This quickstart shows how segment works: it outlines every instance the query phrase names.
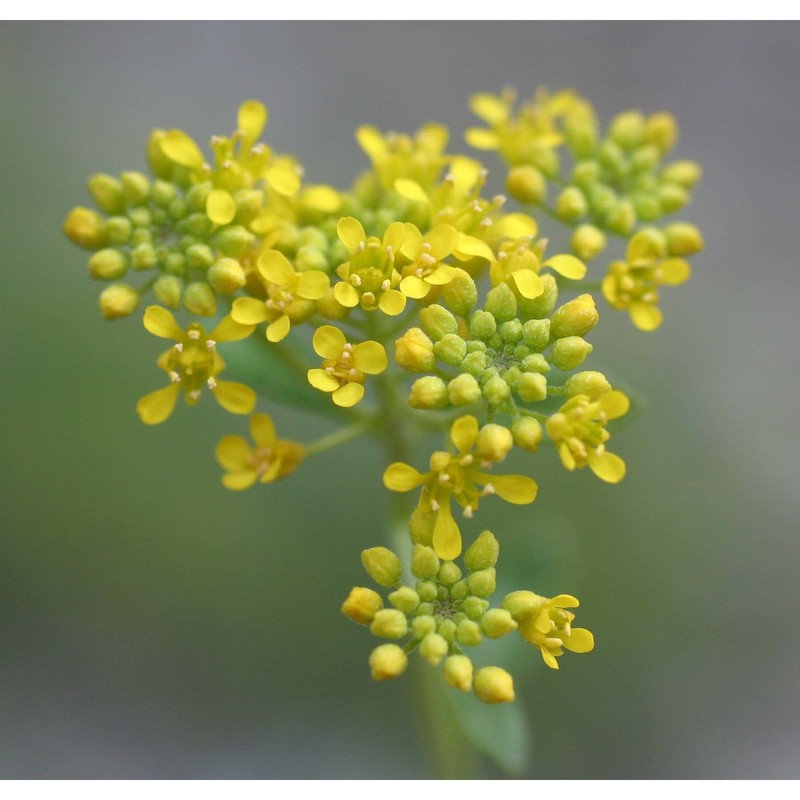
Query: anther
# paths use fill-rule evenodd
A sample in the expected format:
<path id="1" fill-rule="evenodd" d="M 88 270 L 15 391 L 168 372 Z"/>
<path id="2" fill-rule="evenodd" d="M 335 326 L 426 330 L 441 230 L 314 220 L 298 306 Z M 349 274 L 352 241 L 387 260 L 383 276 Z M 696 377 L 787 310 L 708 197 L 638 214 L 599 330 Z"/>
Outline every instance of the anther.
<path id="1" fill-rule="evenodd" d="M 491 495 L 495 494 L 496 490 L 491 483 L 487 483 L 484 487 L 482 491 L 482 495 Z"/>
<path id="2" fill-rule="evenodd" d="M 177 343 L 173 346 L 173 350 L 177 353 L 182 353 L 184 348 L 182 343 Z"/>
<path id="3" fill-rule="evenodd" d="M 390 280 L 386 279 L 381 283 L 381 287 L 382 291 L 387 291 L 391 288 L 391 284 Z"/>
<path id="4" fill-rule="evenodd" d="M 440 505 L 438 501 L 434 499 L 431 499 L 430 502 L 431 508 L 433 511 L 437 511 L 440 509 Z"/>
<path id="5" fill-rule="evenodd" d="M 192 400 L 198 400 L 201 396 L 201 391 L 199 390 L 194 390 L 188 394 L 188 397 Z"/>
<path id="6" fill-rule="evenodd" d="M 462 513 L 463 517 L 467 518 L 468 519 L 472 519 L 473 517 L 473 510 L 472 506 L 469 505 L 464 508 Z"/>
<path id="7" fill-rule="evenodd" d="M 187 334 L 189 339 L 196 340 L 200 339 L 200 332 L 197 330 L 190 330 Z"/>
<path id="8" fill-rule="evenodd" d="M 169 378 L 171 382 L 177 384 L 181 382 L 181 380 L 180 376 L 177 372 L 173 371 L 169 372 Z"/>
<path id="9" fill-rule="evenodd" d="M 231 170 L 234 166 L 232 161 L 228 160 L 224 161 L 221 167 L 225 170 Z"/>
<path id="10" fill-rule="evenodd" d="M 464 466 L 468 466 L 472 464 L 474 460 L 474 456 L 470 453 L 466 453 L 461 459 L 461 464 Z"/>
<path id="11" fill-rule="evenodd" d="M 209 389 L 213 390 L 217 387 L 217 383 L 215 379 L 213 377 L 209 377 L 207 380 L 207 385 Z"/>
<path id="12" fill-rule="evenodd" d="M 351 283 L 356 287 L 361 286 L 362 282 L 361 278 L 358 274 L 354 274 L 350 276 Z"/>
<path id="13" fill-rule="evenodd" d="M 451 476 L 447 473 L 446 472 L 442 472 L 438 477 L 438 481 L 442 484 L 446 484 L 447 482 L 451 480 Z"/>
<path id="14" fill-rule="evenodd" d="M 214 350 L 216 346 L 216 342 L 215 340 L 209 339 L 206 343 L 207 348 L 210 352 Z"/>

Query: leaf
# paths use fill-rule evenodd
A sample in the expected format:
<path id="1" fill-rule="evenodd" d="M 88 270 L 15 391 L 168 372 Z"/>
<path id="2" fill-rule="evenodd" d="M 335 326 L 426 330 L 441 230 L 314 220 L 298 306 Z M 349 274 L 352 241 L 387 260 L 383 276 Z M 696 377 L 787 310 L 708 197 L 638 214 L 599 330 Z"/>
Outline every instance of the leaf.
<path id="1" fill-rule="evenodd" d="M 458 725 L 475 748 L 508 773 L 514 775 L 522 774 L 530 762 L 533 752 L 532 737 L 524 707 L 518 702 L 495 705 L 487 705 L 476 700 L 474 695 L 448 690 L 446 694 L 448 702 Z"/>

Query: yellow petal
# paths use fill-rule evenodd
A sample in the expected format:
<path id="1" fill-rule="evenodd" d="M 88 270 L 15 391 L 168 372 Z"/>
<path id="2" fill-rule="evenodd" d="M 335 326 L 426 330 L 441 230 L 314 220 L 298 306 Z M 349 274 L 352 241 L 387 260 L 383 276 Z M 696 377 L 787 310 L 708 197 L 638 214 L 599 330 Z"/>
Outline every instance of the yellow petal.
<path id="1" fill-rule="evenodd" d="M 443 152 L 447 145 L 450 135 L 449 130 L 446 126 L 439 123 L 431 122 L 424 125 L 417 133 L 415 137 L 421 148 L 434 153 L 439 153 Z"/>
<path id="2" fill-rule="evenodd" d="M 616 307 L 617 299 L 617 282 L 613 275 L 606 275 L 602 281 L 601 286 L 602 293 L 609 304 Z"/>
<path id="3" fill-rule="evenodd" d="M 256 395 L 254 391 L 246 385 L 234 382 L 220 381 L 212 391 L 217 401 L 226 411 L 236 414 L 248 414 L 252 412 L 256 403 Z"/>
<path id="4" fill-rule="evenodd" d="M 598 405 L 605 413 L 608 419 L 616 419 L 625 415 L 630 410 L 630 400 L 622 391 L 614 390 L 603 395 L 598 401 Z"/>
<path id="5" fill-rule="evenodd" d="M 294 166 L 289 164 L 276 164 L 266 171 L 265 178 L 268 184 L 279 194 L 286 196 L 291 196 L 297 193 L 301 185 L 301 180 Z"/>
<path id="6" fill-rule="evenodd" d="M 258 300 L 254 298 L 237 298 L 232 305 L 230 316 L 235 322 L 245 326 L 252 326 L 267 321 L 268 316 L 265 304 L 262 300 Z"/>
<path id="7" fill-rule="evenodd" d="M 556 659 L 544 646 L 540 646 L 539 648 L 542 655 L 544 661 L 547 666 L 553 669 L 559 669 L 558 663 Z"/>
<path id="8" fill-rule="evenodd" d="M 652 304 L 640 302 L 635 302 L 631 304 L 629 311 L 631 319 L 636 327 L 644 331 L 652 331 L 658 328 L 663 322 L 663 316 L 660 310 Z"/>
<path id="9" fill-rule="evenodd" d="M 496 150 L 499 146 L 500 140 L 497 134 L 493 131 L 481 128 L 471 128 L 466 130 L 465 135 L 465 139 L 468 144 L 473 147 L 480 150 Z"/>
<path id="10" fill-rule="evenodd" d="M 385 139 L 379 130 L 373 126 L 365 125 L 358 128 L 355 133 L 356 138 L 363 151 L 374 161 L 379 160 L 387 153 L 387 147 Z"/>
<path id="11" fill-rule="evenodd" d="M 268 250 L 261 255 L 258 260 L 258 267 L 259 271 L 264 278 L 279 286 L 286 288 L 293 289 L 297 282 L 297 276 L 292 265 L 282 253 L 276 250 Z"/>
<path id="12" fill-rule="evenodd" d="M 591 652 L 594 648 L 594 639 L 593 635 L 588 629 L 578 628 L 572 628 L 569 636 L 563 639 L 563 647 L 568 650 L 578 653 L 584 653 Z"/>
<path id="13" fill-rule="evenodd" d="M 538 489 L 537 483 L 530 477 L 519 475 L 500 475 L 494 476 L 487 474 L 480 474 L 480 481 L 492 485 L 497 495 L 506 501 L 515 504 L 529 504 L 535 500 Z"/>
<path id="14" fill-rule="evenodd" d="M 543 294 L 544 289 L 541 281 L 538 275 L 532 269 L 520 269 L 512 273 L 511 277 L 516 287 L 522 296 L 527 299 L 534 299 Z"/>
<path id="15" fill-rule="evenodd" d="M 338 359 L 342 354 L 346 342 L 346 338 L 344 333 L 336 327 L 329 325 L 323 325 L 317 329 L 313 337 L 312 344 L 315 351 L 320 357 L 327 359 Z"/>
<path id="16" fill-rule="evenodd" d="M 406 224 L 398 221 L 390 224 L 385 230 L 382 241 L 385 247 L 390 247 L 396 253 L 400 252 L 404 243 L 406 228 Z"/>
<path id="17" fill-rule="evenodd" d="M 334 392 L 340 385 L 340 381 L 323 369 L 317 368 L 308 371 L 307 376 L 308 381 L 313 387 L 325 392 Z"/>
<path id="18" fill-rule="evenodd" d="M 599 457 L 590 453 L 588 457 L 588 464 L 593 473 L 602 480 L 608 483 L 615 484 L 619 482 L 624 478 L 626 471 L 626 467 L 623 459 L 616 455 L 605 450 Z"/>
<path id="19" fill-rule="evenodd" d="M 401 462 L 395 462 L 388 466 L 383 475 L 383 482 L 386 488 L 393 491 L 402 492 L 410 491 L 420 485 L 424 481 L 424 476 L 411 466 Z"/>
<path id="20" fill-rule="evenodd" d="M 479 428 L 477 419 L 473 416 L 469 415 L 465 415 L 455 420 L 451 426 L 450 435 L 452 441 L 460 453 L 465 453 L 471 450 L 477 439 Z"/>
<path id="21" fill-rule="evenodd" d="M 548 259 L 543 263 L 543 267 L 549 267 L 559 274 L 569 279 L 576 280 L 580 280 L 584 278 L 587 272 L 587 268 L 584 263 L 574 256 L 569 254 L 559 254 Z"/>
<path id="22" fill-rule="evenodd" d="M 426 282 L 434 286 L 441 286 L 449 284 L 456 276 L 456 269 L 446 264 L 439 264 L 425 279 Z"/>
<path id="23" fill-rule="evenodd" d="M 394 188 L 396 192 L 409 201 L 426 205 L 430 202 L 427 194 L 420 184 L 413 180 L 400 178 L 394 181 Z"/>
<path id="24" fill-rule="evenodd" d="M 512 213 L 504 216 L 499 219 L 492 228 L 492 233 L 501 236 L 516 239 L 536 235 L 538 228 L 536 221 L 528 215 L 521 213 Z"/>
<path id="25" fill-rule="evenodd" d="M 375 341 L 367 341 L 357 344 L 353 349 L 353 364 L 356 369 L 367 374 L 376 375 L 381 373 L 387 368 L 388 364 L 386 352 L 383 346 L 379 343 Z"/>
<path id="26" fill-rule="evenodd" d="M 343 281 L 335 284 L 333 289 L 334 297 L 339 304 L 347 308 L 351 308 L 358 305 L 360 298 L 358 293 L 354 286 L 348 282 Z"/>
<path id="27" fill-rule="evenodd" d="M 299 278 L 295 292 L 299 297 L 309 300 L 318 300 L 325 296 L 330 285 L 330 279 L 326 273 L 316 270 L 307 271 L 299 273 Z"/>
<path id="28" fill-rule="evenodd" d="M 146 310 L 144 315 L 143 324 L 147 331 L 158 337 L 180 341 L 185 337 L 184 332 L 177 323 L 173 315 L 167 310 L 160 306 L 149 306 Z"/>
<path id="29" fill-rule="evenodd" d="M 233 221 L 236 214 L 236 205 L 233 197 L 226 191 L 222 189 L 213 189 L 208 196 L 206 206 L 206 212 L 209 219 L 216 224 L 225 225 Z"/>
<path id="30" fill-rule="evenodd" d="M 576 470 L 577 463 L 569 447 L 566 443 L 561 443 L 558 448 L 560 457 L 563 465 L 567 470 L 572 471 Z"/>
<path id="31" fill-rule="evenodd" d="M 334 188 L 325 185 L 307 186 L 302 193 L 302 201 L 305 208 L 325 214 L 332 214 L 339 210 L 342 204 L 342 200 L 341 196 Z"/>
<path id="32" fill-rule="evenodd" d="M 573 596 L 566 594 L 560 594 L 552 598 L 551 598 L 547 605 L 550 607 L 567 609 L 572 608 L 578 608 L 580 605 L 580 601 Z"/>
<path id="33" fill-rule="evenodd" d="M 268 121 L 268 109 L 260 102 L 256 100 L 247 100 L 239 107 L 237 119 L 237 127 L 244 134 L 244 138 L 243 142 L 246 148 L 251 147 L 260 137 Z"/>
<path id="34" fill-rule="evenodd" d="M 431 255 L 439 261 L 451 254 L 458 245 L 459 235 L 458 231 L 450 225 L 446 224 L 441 224 L 432 229 L 425 237 L 425 241 L 430 244 L 431 250 Z"/>
<path id="35" fill-rule="evenodd" d="M 256 476 L 255 470 L 251 470 L 236 472 L 229 472 L 222 476 L 222 482 L 224 486 L 230 490 L 237 491 L 245 490 L 255 484 Z"/>
<path id="36" fill-rule="evenodd" d="M 657 268 L 661 276 L 660 282 L 666 285 L 678 285 L 688 280 L 691 273 L 691 268 L 689 263 L 685 259 L 677 258 L 670 258 L 659 262 Z"/>
<path id="37" fill-rule="evenodd" d="M 167 419 L 173 412 L 177 399 L 179 388 L 178 384 L 172 384 L 164 388 L 151 393 L 141 398 L 137 404 L 136 409 L 141 419 L 145 424 L 152 425 L 159 424 Z"/>
<path id="38" fill-rule="evenodd" d="M 270 416 L 266 414 L 253 414 L 250 418 L 249 425 L 251 437 L 258 447 L 274 447 L 276 440 L 276 434 L 274 424 Z"/>
<path id="39" fill-rule="evenodd" d="M 363 397 L 365 391 L 363 385 L 359 383 L 352 382 L 344 385 L 334 391 L 332 395 L 332 399 L 335 404 L 340 407 L 347 408 L 351 407 L 358 403 Z"/>
<path id="40" fill-rule="evenodd" d="M 448 493 L 442 500 L 436 518 L 432 539 L 433 548 L 439 557 L 446 560 L 453 560 L 460 555 L 462 547 L 460 531 L 452 515 L 450 496 Z"/>
<path id="41" fill-rule="evenodd" d="M 173 161 L 192 170 L 199 170 L 203 165 L 205 161 L 202 151 L 192 138 L 180 130 L 169 130 L 160 141 L 162 150 L 167 157 Z"/>
<path id="42" fill-rule="evenodd" d="M 228 472 L 238 472 L 244 470 L 248 467 L 249 460 L 253 453 L 252 447 L 248 443 L 243 437 L 235 435 L 223 436 L 216 447 L 215 456 L 219 464 Z"/>
<path id="43" fill-rule="evenodd" d="M 454 253 L 457 259 L 464 261 L 469 260 L 474 257 L 480 257 L 484 258 L 490 262 L 494 260 L 494 255 L 490 247 L 480 239 L 460 233 L 457 247 Z"/>
<path id="44" fill-rule="evenodd" d="M 487 93 L 477 93 L 469 99 L 469 107 L 474 114 L 482 119 L 492 125 L 498 124 L 508 120 L 510 111 L 510 105 L 503 97 Z"/>
<path id="45" fill-rule="evenodd" d="M 402 254 L 411 260 L 415 260 L 422 252 L 423 238 L 418 228 L 413 223 L 404 223 L 404 238 L 401 250 Z"/>
<path id="46" fill-rule="evenodd" d="M 399 289 L 406 297 L 413 299 L 421 299 L 427 296 L 431 289 L 431 285 L 415 275 L 404 277 L 400 284 Z"/>
<path id="47" fill-rule="evenodd" d="M 289 333 L 291 328 L 291 323 L 289 318 L 285 313 L 276 320 L 268 325 L 266 331 L 266 337 L 269 341 L 274 343 L 282 341 Z"/>
<path id="48" fill-rule="evenodd" d="M 209 339 L 219 342 L 226 342 L 237 341 L 248 337 L 255 329 L 255 324 L 243 324 L 234 320 L 231 315 L 227 315 L 218 323 L 209 335 Z M 262 302 L 257 301 L 263 310 L 265 307 Z"/>
<path id="49" fill-rule="evenodd" d="M 394 289 L 390 289 L 382 293 L 378 303 L 380 310 L 389 316 L 396 316 L 402 313 L 406 305 L 406 296 L 400 291 Z"/>
<path id="50" fill-rule="evenodd" d="M 359 221 L 352 217 L 342 217 L 337 224 L 337 233 L 340 239 L 345 245 L 351 253 L 357 252 L 362 244 L 366 241 L 366 235 L 362 225 Z"/>

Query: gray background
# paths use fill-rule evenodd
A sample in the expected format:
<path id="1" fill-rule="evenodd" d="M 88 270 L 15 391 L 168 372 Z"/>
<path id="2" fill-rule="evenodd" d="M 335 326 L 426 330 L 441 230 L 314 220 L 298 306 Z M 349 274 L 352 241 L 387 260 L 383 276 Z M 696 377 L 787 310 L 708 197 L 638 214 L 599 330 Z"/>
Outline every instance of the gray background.
<path id="1" fill-rule="evenodd" d="M 679 155 L 702 161 L 706 175 L 687 216 L 702 227 L 708 244 L 688 285 L 667 294 L 664 327 L 654 335 L 637 334 L 622 315 L 606 312 L 595 337 L 597 360 L 648 398 L 648 413 L 614 437 L 630 476 L 616 489 L 558 468 L 551 453 L 536 460 L 541 499 L 527 512 L 488 505 L 482 522 L 506 531 L 505 564 L 534 562 L 541 591 L 572 591 L 584 600 L 581 619 L 598 636 L 595 654 L 565 659 L 560 675 L 544 670 L 534 650 L 518 683 L 537 739 L 530 777 L 800 777 L 798 453 L 798 89 L 800 73 L 796 24 L 424 23 L 86 24 L 5 24 L 0 27 L 0 223 L 4 272 L 0 292 L 2 403 L 0 583 L 0 776 L 5 777 L 418 777 L 428 775 L 423 740 L 413 717 L 414 682 L 372 685 L 364 667 L 371 638 L 337 613 L 347 587 L 362 580 L 356 553 L 379 541 L 386 498 L 378 483 L 380 457 L 367 445 L 336 453 L 324 454 L 291 482 L 237 496 L 221 489 L 211 450 L 232 422 L 209 405 L 182 408 L 160 429 L 143 429 L 133 411 L 136 398 L 161 384 L 152 361 L 159 350 L 137 322 L 105 325 L 95 312 L 98 286 L 85 279 L 85 257 L 59 233 L 66 211 L 88 199 L 82 184 L 91 172 L 142 168 L 145 137 L 153 126 L 182 127 L 200 140 L 232 129 L 240 100 L 261 97 L 272 112 L 266 138 L 278 149 L 299 154 L 311 179 L 345 185 L 364 164 L 351 132 L 361 122 L 408 131 L 433 118 L 451 124 L 456 151 L 474 90 L 575 86 L 607 117 L 620 109 L 672 110 L 683 125 Z M 278 419 L 290 435 L 325 429 L 316 421 L 281 412 Z M 311 503 L 317 482 L 327 483 L 324 508 Z"/>

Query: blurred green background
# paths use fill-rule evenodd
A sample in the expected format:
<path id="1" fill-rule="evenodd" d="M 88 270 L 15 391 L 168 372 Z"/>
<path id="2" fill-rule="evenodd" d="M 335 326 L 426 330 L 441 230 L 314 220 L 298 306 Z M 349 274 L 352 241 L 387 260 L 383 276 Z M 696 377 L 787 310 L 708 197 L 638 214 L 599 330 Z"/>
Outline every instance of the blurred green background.
<path id="1" fill-rule="evenodd" d="M 529 778 L 800 778 L 798 473 L 798 256 L 797 87 L 800 82 L 797 24 L 425 23 L 87 24 L 0 24 L 0 209 L 5 275 L 0 291 L 3 379 L 0 569 L 0 776 L 6 778 L 416 778 L 430 775 L 410 678 L 379 686 L 368 679 L 369 634 L 343 619 L 337 609 L 350 586 L 363 581 L 358 551 L 381 540 L 388 494 L 380 488 L 381 454 L 365 443 L 328 453 L 310 462 L 292 481 L 238 495 L 223 490 L 212 451 L 217 438 L 242 426 L 207 402 L 155 429 L 142 427 L 133 408 L 138 397 L 162 385 L 154 360 L 161 348 L 137 322 L 103 323 L 95 307 L 100 288 L 86 278 L 85 256 L 60 234 L 70 206 L 88 202 L 84 181 L 91 172 L 142 168 L 145 138 L 153 127 L 181 127 L 200 140 L 232 129 L 239 101 L 255 96 L 270 105 L 269 143 L 301 157 L 310 180 L 346 185 L 365 164 L 351 133 L 362 122 L 409 131 L 433 118 L 451 125 L 457 151 L 471 93 L 515 84 L 525 96 L 538 85 L 577 87 L 607 118 L 620 109 L 672 110 L 683 125 L 679 155 L 702 161 L 706 176 L 686 216 L 703 228 L 708 246 L 688 286 L 664 293 L 665 325 L 657 334 L 638 334 L 623 316 L 606 311 L 594 336 L 596 364 L 643 394 L 648 411 L 613 437 L 630 470 L 618 488 L 560 468 L 552 451 L 534 459 L 541 497 L 529 510 L 486 503 L 477 524 L 503 531 L 503 565 L 543 593 L 572 592 L 583 600 L 580 621 L 597 634 L 592 656 L 565 657 L 559 674 L 545 669 L 533 649 L 515 677 L 535 735 Z M 314 417 L 276 412 L 285 433 L 305 437 L 328 428 Z M 504 171 L 490 160 L 497 189 Z"/>

